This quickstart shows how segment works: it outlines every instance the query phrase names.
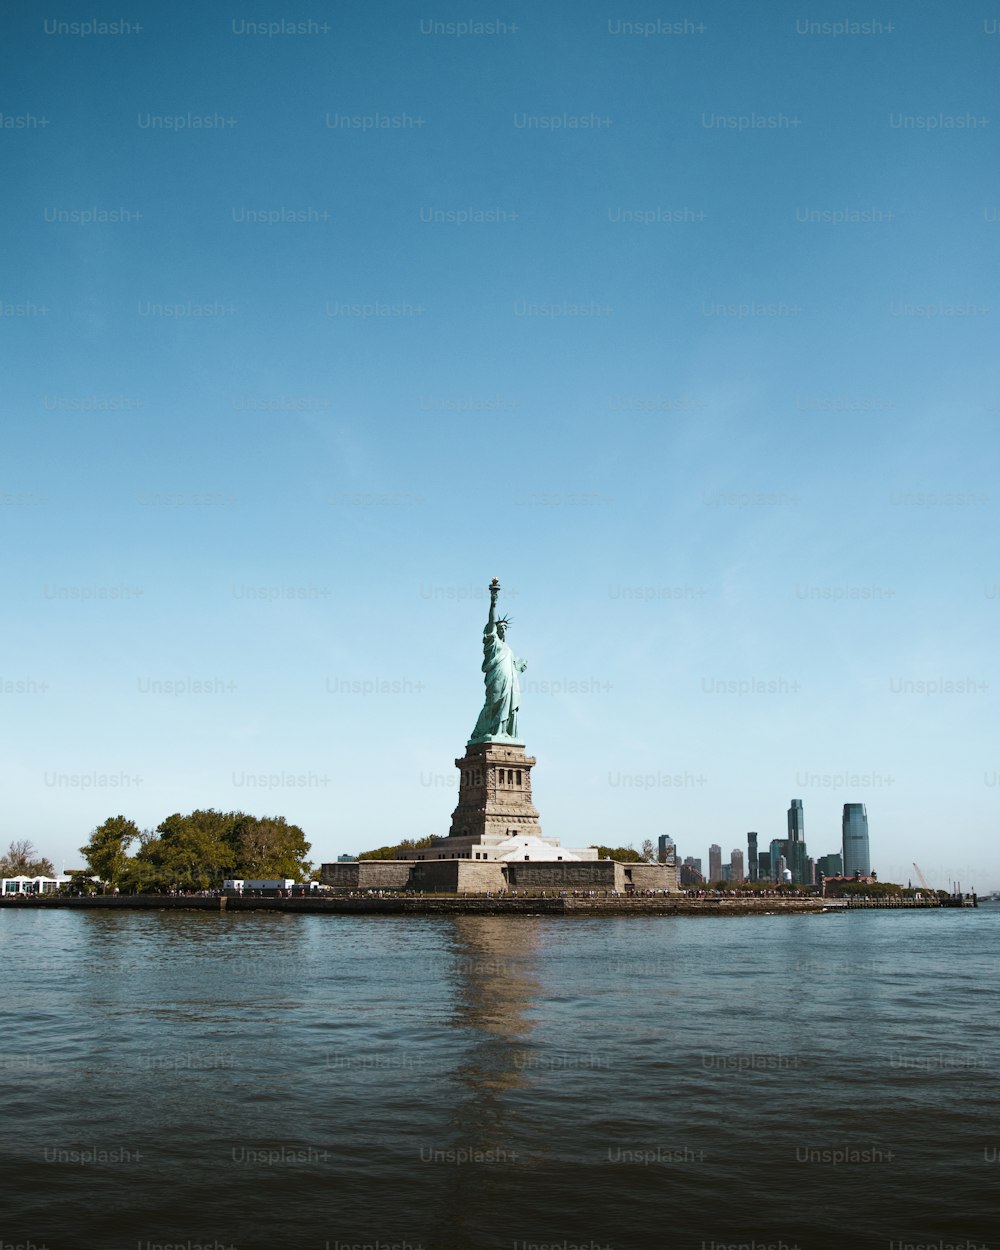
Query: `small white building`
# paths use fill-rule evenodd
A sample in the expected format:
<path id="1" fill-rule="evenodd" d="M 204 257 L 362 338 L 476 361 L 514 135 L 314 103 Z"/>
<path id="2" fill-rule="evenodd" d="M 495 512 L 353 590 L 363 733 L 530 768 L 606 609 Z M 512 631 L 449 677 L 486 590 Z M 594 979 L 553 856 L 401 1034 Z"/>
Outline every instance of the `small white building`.
<path id="1" fill-rule="evenodd" d="M 0 895 L 7 897 L 15 895 L 31 895 L 55 893 L 60 887 L 69 883 L 71 879 L 65 876 L 54 878 L 43 876 L 29 877 L 25 875 L 18 875 L 10 878 L 0 878 Z"/>

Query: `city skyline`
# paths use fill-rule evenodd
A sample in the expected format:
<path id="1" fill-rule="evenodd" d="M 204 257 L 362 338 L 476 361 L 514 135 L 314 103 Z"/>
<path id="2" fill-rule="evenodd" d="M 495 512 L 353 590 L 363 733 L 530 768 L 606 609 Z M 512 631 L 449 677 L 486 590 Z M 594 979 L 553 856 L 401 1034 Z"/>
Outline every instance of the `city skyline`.
<path id="1" fill-rule="evenodd" d="M 720 844 L 714 843 L 709 846 L 707 882 L 769 880 L 779 883 L 783 871 L 787 869 L 794 884 L 818 884 L 819 875 L 831 876 L 840 875 L 868 877 L 872 871 L 867 813 L 864 803 L 845 803 L 842 808 L 840 850 L 809 854 L 805 838 L 805 807 L 802 798 L 792 798 L 786 813 L 786 838 L 768 839 L 768 852 L 758 852 L 759 831 L 748 831 L 745 836 L 747 851 L 740 847 L 733 848 L 728 862 L 723 863 Z M 682 856 L 680 862 L 701 874 L 701 858 Z M 671 835 L 660 835 L 661 851 L 665 842 L 672 839 Z M 948 876 L 949 889 L 956 877 Z M 882 880 L 894 880 L 883 873 Z M 761 862 L 766 864 L 766 872 L 761 869 Z"/>

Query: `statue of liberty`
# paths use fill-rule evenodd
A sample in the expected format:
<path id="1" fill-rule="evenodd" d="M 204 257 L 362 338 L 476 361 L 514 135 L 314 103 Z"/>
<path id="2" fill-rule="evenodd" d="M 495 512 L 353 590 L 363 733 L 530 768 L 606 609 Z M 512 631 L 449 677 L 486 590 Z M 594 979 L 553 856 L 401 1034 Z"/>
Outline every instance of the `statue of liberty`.
<path id="1" fill-rule="evenodd" d="M 483 634 L 484 661 L 481 668 L 485 676 L 485 701 L 469 743 L 498 741 L 503 742 L 516 742 L 520 692 L 518 674 L 526 670 L 526 661 L 515 657 L 505 639 L 507 628 L 510 623 L 507 617 L 496 618 L 496 602 L 500 587 L 495 577 L 489 587 L 491 599 L 488 619 Z"/>

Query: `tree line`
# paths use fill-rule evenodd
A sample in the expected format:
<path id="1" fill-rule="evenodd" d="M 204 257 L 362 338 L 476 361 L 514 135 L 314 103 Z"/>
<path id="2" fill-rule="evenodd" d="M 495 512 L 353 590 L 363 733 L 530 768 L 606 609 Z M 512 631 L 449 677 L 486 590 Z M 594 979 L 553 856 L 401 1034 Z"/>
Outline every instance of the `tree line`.
<path id="1" fill-rule="evenodd" d="M 134 821 L 122 815 L 110 817 L 91 832 L 87 844 L 79 849 L 88 867 L 75 875 L 78 886 L 87 890 L 89 877 L 97 877 L 104 886 L 128 892 L 153 892 L 218 888 L 224 878 L 286 878 L 298 881 L 309 879 L 313 867 L 306 857 L 311 847 L 302 829 L 280 817 L 258 817 L 242 812 L 221 812 L 214 809 L 200 809 L 185 815 L 176 813 L 163 820 L 155 830 L 140 830 Z"/>

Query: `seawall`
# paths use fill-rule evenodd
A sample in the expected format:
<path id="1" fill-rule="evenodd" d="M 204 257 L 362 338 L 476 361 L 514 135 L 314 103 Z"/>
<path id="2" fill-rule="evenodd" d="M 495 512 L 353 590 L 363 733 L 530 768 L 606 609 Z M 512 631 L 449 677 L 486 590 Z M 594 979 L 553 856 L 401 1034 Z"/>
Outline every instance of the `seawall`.
<path id="1" fill-rule="evenodd" d="M 141 894 L 0 899 L 0 908 L 55 909 L 184 910 L 242 912 L 258 911 L 321 914 L 377 915 L 438 915 L 459 914 L 576 916 L 667 915 L 742 915 L 792 912 L 817 913 L 852 910 L 845 900 L 815 898 L 775 898 L 719 897 L 697 898 L 674 896 L 619 898 L 410 896 L 311 898 L 256 898 Z M 912 910 L 937 904 L 917 904 Z"/>

